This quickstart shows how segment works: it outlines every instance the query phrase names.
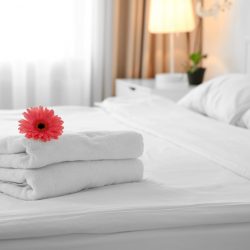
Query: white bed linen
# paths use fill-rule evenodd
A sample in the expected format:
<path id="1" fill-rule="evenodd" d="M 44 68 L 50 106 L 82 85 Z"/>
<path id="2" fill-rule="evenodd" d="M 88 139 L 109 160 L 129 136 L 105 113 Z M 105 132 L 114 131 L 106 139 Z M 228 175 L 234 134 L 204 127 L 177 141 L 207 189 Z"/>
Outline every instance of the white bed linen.
<path id="1" fill-rule="evenodd" d="M 250 109 L 248 109 L 242 116 L 240 120 L 239 120 L 237 125 L 247 129 L 250 129 Z"/>
<path id="2" fill-rule="evenodd" d="M 218 164 L 245 178 L 250 179 L 250 165 L 249 167 L 250 157 L 249 151 L 250 145 L 250 134 L 248 130 L 243 129 L 231 126 L 225 126 L 224 124 L 185 109 L 175 104 L 169 100 L 157 97 L 149 97 L 135 100 L 125 101 L 126 99 L 111 98 L 99 105 L 115 117 L 126 124 L 130 124 L 136 128 L 172 142 L 172 143 L 202 155 L 210 160 L 214 161 Z"/>
<path id="3" fill-rule="evenodd" d="M 78 108 L 59 108 L 55 111 L 65 120 L 65 128 L 71 130 L 109 130 L 122 130 L 130 128 L 143 132 L 145 147 L 145 152 L 142 158 L 145 168 L 145 180 L 141 183 L 125 184 L 94 189 L 56 198 L 39 201 L 22 201 L 0 194 L 0 239 L 28 238 L 72 234 L 102 234 L 146 230 L 151 230 L 202 225 L 250 222 L 250 185 L 247 166 L 246 162 L 250 162 L 250 157 L 248 144 L 250 140 L 243 139 L 243 135 L 249 138 L 249 134 L 241 131 L 250 131 L 223 124 L 198 115 L 194 116 L 190 120 L 190 112 L 173 110 L 171 102 L 155 99 L 157 100 L 139 100 L 127 102 L 123 110 L 117 104 L 111 115 L 98 109 Z M 9 134 L 16 133 L 17 121 L 21 112 L 17 111 L 9 112 L 3 110 L 0 114 L 1 118 L 0 131 Z M 163 118 L 167 127 L 163 130 Z M 237 145 L 228 146 L 229 142 Z M 182 123 L 176 125 L 177 120 Z M 184 132 L 190 135 L 185 137 Z M 206 138 L 202 137 L 207 133 Z"/>
<path id="4" fill-rule="evenodd" d="M 187 108 L 213 118 L 227 123 L 237 125 L 241 117 L 250 107 L 250 79 L 249 75 L 243 74 L 226 74 L 221 76 L 214 78 L 198 86 L 182 98 L 178 103 L 183 106 Z"/>

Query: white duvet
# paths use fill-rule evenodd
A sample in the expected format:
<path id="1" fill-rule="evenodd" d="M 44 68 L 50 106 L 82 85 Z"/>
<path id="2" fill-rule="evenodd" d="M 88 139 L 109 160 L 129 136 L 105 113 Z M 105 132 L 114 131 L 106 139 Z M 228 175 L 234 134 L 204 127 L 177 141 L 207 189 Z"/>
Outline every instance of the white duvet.
<path id="1" fill-rule="evenodd" d="M 65 128 L 72 131 L 93 130 L 117 130 L 132 129 L 143 133 L 145 145 L 145 152 L 141 159 L 144 163 L 145 179 L 142 183 L 132 183 L 93 189 L 66 196 L 38 201 L 22 201 L 0 194 L 0 239 L 25 238 L 79 233 L 94 234 L 157 229 L 210 224 L 250 222 L 250 184 L 249 180 L 250 144 L 250 131 L 221 123 L 191 112 L 177 106 L 169 101 L 158 98 L 148 99 L 127 100 L 119 99 L 109 101 L 97 109 L 75 107 L 57 108 L 56 112 L 65 119 Z M 22 111 L 0 111 L 0 117 L 1 121 L 0 126 L 1 133 L 12 135 L 17 133 L 17 122 Z"/>

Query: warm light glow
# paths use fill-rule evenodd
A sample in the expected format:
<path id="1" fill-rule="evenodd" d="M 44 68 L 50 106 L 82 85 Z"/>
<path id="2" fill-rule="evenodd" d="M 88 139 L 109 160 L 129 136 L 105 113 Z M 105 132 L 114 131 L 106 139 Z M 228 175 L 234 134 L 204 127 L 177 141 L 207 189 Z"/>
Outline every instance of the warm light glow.
<path id="1" fill-rule="evenodd" d="M 151 0 L 150 6 L 149 29 L 150 33 L 163 33 L 184 32 L 192 31 L 195 27 L 195 23 L 193 10 L 192 5 L 192 0 Z"/>

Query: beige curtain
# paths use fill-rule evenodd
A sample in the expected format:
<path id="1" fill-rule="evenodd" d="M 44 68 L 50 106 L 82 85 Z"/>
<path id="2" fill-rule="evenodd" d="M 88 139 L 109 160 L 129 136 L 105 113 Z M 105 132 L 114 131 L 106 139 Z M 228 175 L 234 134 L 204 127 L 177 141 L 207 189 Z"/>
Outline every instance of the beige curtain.
<path id="1" fill-rule="evenodd" d="M 153 78 L 156 73 L 167 72 L 169 71 L 168 59 L 168 34 L 151 34 L 148 32 L 149 6 L 150 0 L 114 0 L 114 26 L 113 49 L 113 82 L 117 78 Z M 202 25 L 200 20 L 197 20 L 197 28 L 192 34 L 182 33 L 175 35 L 175 68 L 176 72 L 181 72 L 185 71 L 185 65 L 187 64 L 188 54 L 191 51 L 201 49 L 201 29 Z M 113 93 L 115 93 L 115 89 L 113 89 Z"/>

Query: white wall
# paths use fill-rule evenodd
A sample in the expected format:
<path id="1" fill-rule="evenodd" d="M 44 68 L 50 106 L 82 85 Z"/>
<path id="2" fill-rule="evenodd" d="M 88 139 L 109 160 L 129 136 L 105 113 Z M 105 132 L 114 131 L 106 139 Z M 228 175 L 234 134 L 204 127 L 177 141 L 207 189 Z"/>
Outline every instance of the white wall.
<path id="1" fill-rule="evenodd" d="M 246 47 L 247 43 L 247 39 L 249 39 L 249 60 L 250 58 L 250 0 L 232 0 L 233 4 L 231 8 L 225 12 L 220 12 L 217 17 L 204 18 L 203 43 L 203 51 L 208 54 L 208 58 L 204 62 L 204 64 L 207 68 L 206 78 L 208 79 L 219 74 L 230 72 L 245 72 L 245 60 L 247 51 Z M 210 7 L 214 0 L 205 0 L 205 5 Z M 249 67 L 248 72 L 250 72 L 250 61 L 248 65 Z"/>

